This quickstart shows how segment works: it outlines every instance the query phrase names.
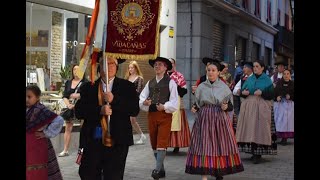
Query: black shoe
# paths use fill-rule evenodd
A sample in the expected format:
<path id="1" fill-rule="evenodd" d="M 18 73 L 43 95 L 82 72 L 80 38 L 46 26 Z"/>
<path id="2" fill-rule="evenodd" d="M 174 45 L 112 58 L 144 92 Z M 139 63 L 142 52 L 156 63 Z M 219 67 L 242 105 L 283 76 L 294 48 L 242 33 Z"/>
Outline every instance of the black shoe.
<path id="1" fill-rule="evenodd" d="M 261 161 L 261 155 L 254 155 L 253 160 L 254 165 L 255 164 L 259 164 Z"/>
<path id="2" fill-rule="evenodd" d="M 222 176 L 218 176 L 217 175 L 216 180 L 222 180 L 224 178 Z"/>
<path id="3" fill-rule="evenodd" d="M 287 145 L 287 139 L 283 138 L 282 139 L 280 143 L 280 144 L 284 146 Z"/>
<path id="4" fill-rule="evenodd" d="M 174 148 L 173 153 L 179 153 L 179 147 L 175 147 L 177 148 Z"/>
<path id="5" fill-rule="evenodd" d="M 157 170 L 155 168 L 152 172 L 151 177 L 152 177 L 156 180 L 158 180 L 160 177 L 160 172 Z"/>
<path id="6" fill-rule="evenodd" d="M 159 173 L 159 178 L 164 178 L 165 176 L 165 170 L 160 170 Z"/>

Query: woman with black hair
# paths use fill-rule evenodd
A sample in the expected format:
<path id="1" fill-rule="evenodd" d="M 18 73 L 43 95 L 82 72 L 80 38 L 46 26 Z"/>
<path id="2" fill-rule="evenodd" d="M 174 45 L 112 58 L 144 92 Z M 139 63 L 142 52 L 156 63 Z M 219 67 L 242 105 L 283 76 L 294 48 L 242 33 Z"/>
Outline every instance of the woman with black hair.
<path id="1" fill-rule="evenodd" d="M 207 180 L 207 175 L 215 176 L 217 180 L 222 180 L 224 175 L 236 173 L 240 172 L 244 170 L 240 157 L 240 156 L 231 122 L 227 113 L 233 110 L 233 95 L 229 87 L 219 78 L 219 74 L 222 69 L 220 62 L 211 60 L 206 64 L 207 80 L 201 83 L 195 91 L 195 98 L 196 106 L 192 110 L 196 115 L 191 135 L 191 141 L 187 156 L 186 167 L 185 172 L 191 174 L 197 174 L 202 176 L 202 180 Z"/>
<path id="2" fill-rule="evenodd" d="M 56 136 L 60 133 L 63 125 L 63 118 L 50 110 L 46 107 L 40 102 L 41 91 L 39 87 L 35 85 L 31 85 L 26 87 L 26 180 L 43 180 L 47 179 L 54 180 L 63 180 L 60 170 L 53 146 L 50 139 Z"/>
<path id="3" fill-rule="evenodd" d="M 254 75 L 251 76 L 246 80 L 241 88 L 241 97 L 245 98 L 241 104 L 240 112 L 237 124 L 237 129 L 236 136 L 240 151 L 248 153 L 253 154 L 252 159 L 255 164 L 260 163 L 262 155 L 277 155 L 277 148 L 274 121 L 272 117 L 272 101 L 274 97 L 274 88 L 271 79 L 264 73 L 265 69 L 264 63 L 260 61 L 253 62 Z"/>

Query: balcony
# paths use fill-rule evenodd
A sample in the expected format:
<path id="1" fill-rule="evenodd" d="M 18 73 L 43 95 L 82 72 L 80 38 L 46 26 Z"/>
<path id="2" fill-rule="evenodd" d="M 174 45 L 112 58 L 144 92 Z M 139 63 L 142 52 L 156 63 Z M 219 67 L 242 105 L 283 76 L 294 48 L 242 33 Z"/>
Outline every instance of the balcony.
<path id="1" fill-rule="evenodd" d="M 277 25 L 275 28 L 278 29 L 278 33 L 275 36 L 275 49 L 277 53 L 281 53 L 289 57 L 293 57 L 294 51 L 294 34 L 293 32 L 286 29 L 285 27 Z"/>
<path id="2" fill-rule="evenodd" d="M 226 0 L 224 1 L 228 2 L 237 7 L 244 10 L 245 11 L 250 11 L 248 10 L 249 6 L 249 1 L 247 0 Z"/>

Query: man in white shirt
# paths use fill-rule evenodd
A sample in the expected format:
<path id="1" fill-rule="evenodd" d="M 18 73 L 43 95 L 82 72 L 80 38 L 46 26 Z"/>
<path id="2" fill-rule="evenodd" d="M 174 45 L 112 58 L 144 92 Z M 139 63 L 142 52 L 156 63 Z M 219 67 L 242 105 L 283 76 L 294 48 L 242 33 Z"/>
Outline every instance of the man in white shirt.
<path id="1" fill-rule="evenodd" d="M 148 81 L 140 95 L 139 105 L 141 110 L 148 112 L 148 122 L 150 138 L 151 145 L 156 159 L 156 168 L 152 172 L 151 176 L 155 179 L 165 177 L 165 172 L 163 164 L 166 154 L 166 150 L 169 145 L 170 135 L 171 132 L 172 114 L 174 112 L 178 109 L 178 97 L 177 86 L 175 82 L 167 75 L 167 71 L 172 69 L 172 65 L 168 58 L 158 57 L 154 60 L 149 60 L 149 63 L 154 69 L 156 76 L 152 80 Z"/>

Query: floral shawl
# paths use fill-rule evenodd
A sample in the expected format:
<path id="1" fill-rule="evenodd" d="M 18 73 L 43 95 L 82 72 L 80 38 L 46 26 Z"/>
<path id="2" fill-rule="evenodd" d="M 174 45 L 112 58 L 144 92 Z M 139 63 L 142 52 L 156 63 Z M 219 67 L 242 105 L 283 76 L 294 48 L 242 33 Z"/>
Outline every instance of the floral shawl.
<path id="1" fill-rule="evenodd" d="M 186 88 L 186 82 L 184 77 L 180 72 L 176 71 L 175 71 L 171 73 L 170 78 L 175 81 L 177 85 L 183 88 Z"/>

